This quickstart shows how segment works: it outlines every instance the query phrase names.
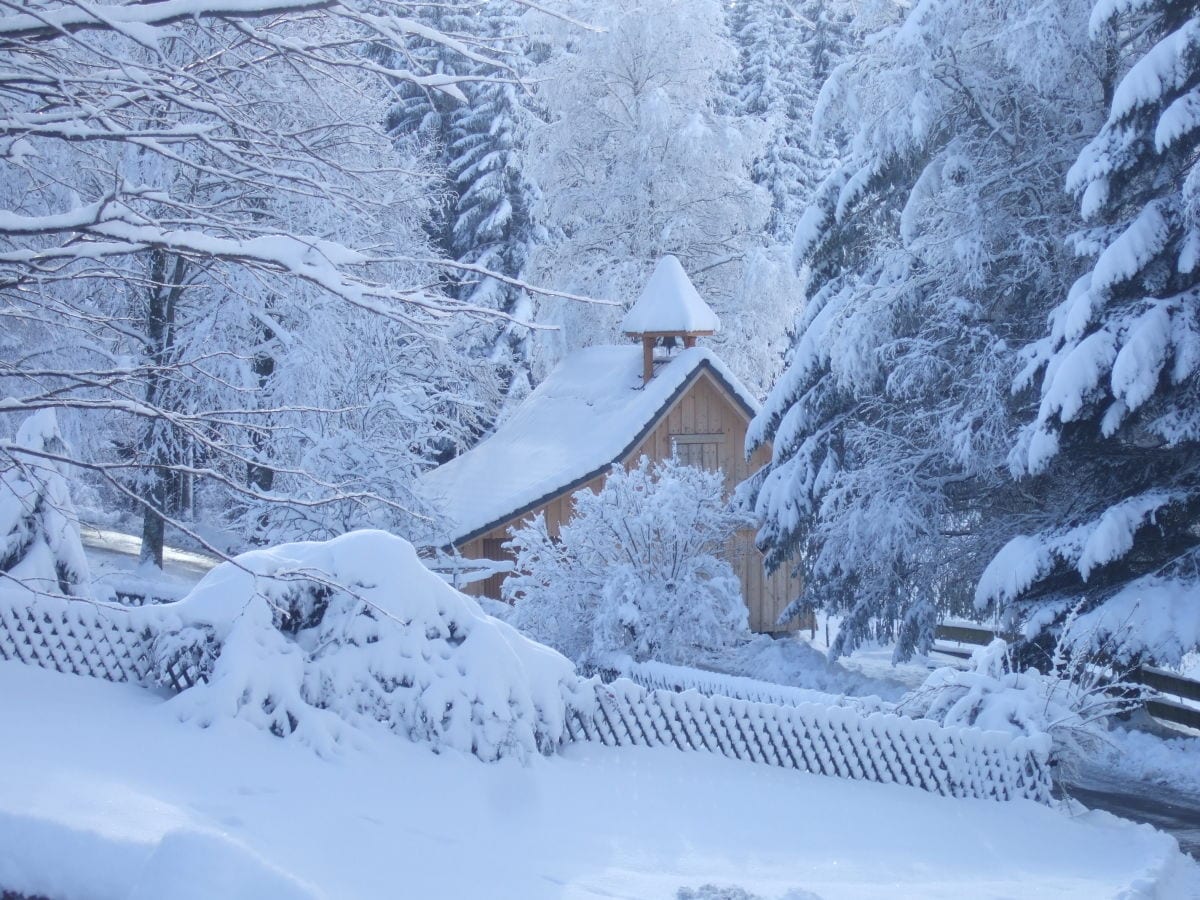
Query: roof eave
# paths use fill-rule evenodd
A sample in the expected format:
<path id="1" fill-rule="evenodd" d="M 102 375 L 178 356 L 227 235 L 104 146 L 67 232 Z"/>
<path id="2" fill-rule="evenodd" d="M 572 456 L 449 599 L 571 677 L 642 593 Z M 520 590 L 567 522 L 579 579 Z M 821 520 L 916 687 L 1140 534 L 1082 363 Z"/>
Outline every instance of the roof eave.
<path id="1" fill-rule="evenodd" d="M 658 331 L 625 331 L 623 334 L 630 337 L 662 337 L 682 335 L 689 336 L 712 336 L 718 333 L 716 330 L 700 330 L 678 329 L 680 330 Z"/>

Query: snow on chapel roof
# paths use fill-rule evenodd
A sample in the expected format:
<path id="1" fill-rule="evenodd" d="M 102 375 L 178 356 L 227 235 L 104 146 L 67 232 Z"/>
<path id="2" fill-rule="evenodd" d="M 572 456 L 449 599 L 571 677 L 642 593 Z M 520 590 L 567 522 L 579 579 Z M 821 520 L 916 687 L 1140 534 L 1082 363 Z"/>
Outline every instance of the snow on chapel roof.
<path id="1" fill-rule="evenodd" d="M 660 368 L 648 384 L 642 385 L 642 349 L 637 345 L 592 347 L 569 356 L 518 408 L 496 432 L 469 451 L 424 475 L 420 481 L 422 494 L 443 512 L 449 524 L 446 540 L 456 543 L 469 539 L 531 509 L 568 488 L 578 487 L 629 452 L 699 370 L 707 369 L 734 394 L 750 415 L 759 410 L 755 398 L 708 348 L 685 349 Z"/>
<path id="2" fill-rule="evenodd" d="M 629 335 L 651 332 L 685 333 L 690 332 L 716 332 L 720 330 L 720 319 L 699 294 L 676 257 L 669 254 L 661 258 L 638 299 L 626 314 L 621 324 L 621 330 Z"/>

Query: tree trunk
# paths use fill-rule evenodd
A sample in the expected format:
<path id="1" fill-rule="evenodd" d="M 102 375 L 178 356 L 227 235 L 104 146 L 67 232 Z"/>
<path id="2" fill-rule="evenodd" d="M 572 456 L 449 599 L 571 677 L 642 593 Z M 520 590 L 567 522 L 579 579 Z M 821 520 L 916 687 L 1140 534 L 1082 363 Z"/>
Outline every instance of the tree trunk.
<path id="1" fill-rule="evenodd" d="M 152 250 L 150 260 L 150 286 L 148 292 L 146 312 L 146 343 L 151 366 L 146 383 L 146 400 L 149 407 L 162 406 L 166 383 L 164 369 L 173 356 L 175 311 L 182 290 L 187 264 L 182 257 L 175 257 L 170 280 L 166 278 L 167 256 L 163 250 Z M 151 421 L 143 438 L 147 485 L 143 497 L 143 524 L 140 563 L 149 562 L 162 569 L 168 493 L 172 482 L 171 459 L 168 449 L 169 423 L 157 418 Z"/>
<path id="2" fill-rule="evenodd" d="M 255 428 L 250 431 L 250 439 L 256 462 L 247 466 L 247 481 L 249 485 L 262 491 L 272 490 L 275 474 L 272 468 L 261 463 L 266 450 L 269 436 L 268 432 Z M 259 390 L 265 389 L 276 368 L 276 362 L 270 347 L 276 336 L 272 328 L 260 322 L 260 344 L 252 363 L 252 371 L 257 378 Z"/>

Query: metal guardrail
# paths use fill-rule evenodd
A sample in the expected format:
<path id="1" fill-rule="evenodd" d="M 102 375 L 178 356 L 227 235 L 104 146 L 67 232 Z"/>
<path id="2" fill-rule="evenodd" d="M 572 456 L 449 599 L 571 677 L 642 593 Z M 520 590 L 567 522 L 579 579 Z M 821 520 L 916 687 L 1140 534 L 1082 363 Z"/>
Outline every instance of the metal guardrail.
<path id="1" fill-rule="evenodd" d="M 1170 695 L 1178 700 L 1160 696 L 1146 701 L 1145 708 L 1148 713 L 1156 718 L 1195 729 L 1200 730 L 1200 709 L 1178 701 L 1183 700 L 1200 702 L 1200 681 L 1187 678 L 1160 668 L 1149 666 L 1142 666 L 1133 670 L 1130 677 L 1134 681 L 1163 695 Z M 940 640 L 983 646 L 998 636 L 996 632 L 982 626 L 952 624 L 939 626 L 934 636 Z"/>

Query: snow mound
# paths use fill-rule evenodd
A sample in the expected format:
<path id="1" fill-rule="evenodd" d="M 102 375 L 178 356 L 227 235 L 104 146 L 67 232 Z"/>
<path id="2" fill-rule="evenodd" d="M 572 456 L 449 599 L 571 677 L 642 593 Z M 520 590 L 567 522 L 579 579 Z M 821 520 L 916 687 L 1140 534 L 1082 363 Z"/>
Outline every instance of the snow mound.
<path id="1" fill-rule="evenodd" d="M 699 294 L 676 257 L 667 255 L 661 258 L 638 299 L 626 314 L 621 323 L 621 331 L 628 334 L 638 334 L 650 332 L 716 332 L 720 330 L 720 319 Z"/>
<path id="2" fill-rule="evenodd" d="M 129 896 L 129 900 L 206 900 L 217 897 L 233 900 L 315 900 L 321 895 L 316 890 L 274 866 L 249 849 L 221 834 L 188 828 L 180 828 L 165 834 L 143 869 Z"/>
<path id="3" fill-rule="evenodd" d="M 103 823 L 10 812 L 0 809 L 0 830 L 5 852 L 0 855 L 0 885 L 21 895 L 102 900 L 206 900 L 217 897 L 227 900 L 315 900 L 322 894 L 282 870 L 239 841 L 223 833 L 185 825 L 172 827 L 159 837 L 151 833 L 159 810 L 117 805 L 114 812 L 128 819 L 112 828 Z"/>
<path id="4" fill-rule="evenodd" d="M 160 634 L 155 652 L 163 662 L 184 658 L 208 674 L 208 683 L 194 686 L 172 701 L 181 717 L 207 725 L 222 718 L 238 717 L 281 736 L 298 739 L 328 756 L 353 733 L 347 726 L 379 722 L 410 739 L 492 760 L 552 750 L 564 737 L 565 704 L 577 685 L 573 664 L 552 650 L 528 640 L 511 627 L 483 613 L 477 604 L 424 567 L 410 543 L 381 531 L 356 531 L 326 542 L 295 543 L 249 552 L 213 570 L 170 612 L 186 624 L 177 632 Z"/>

